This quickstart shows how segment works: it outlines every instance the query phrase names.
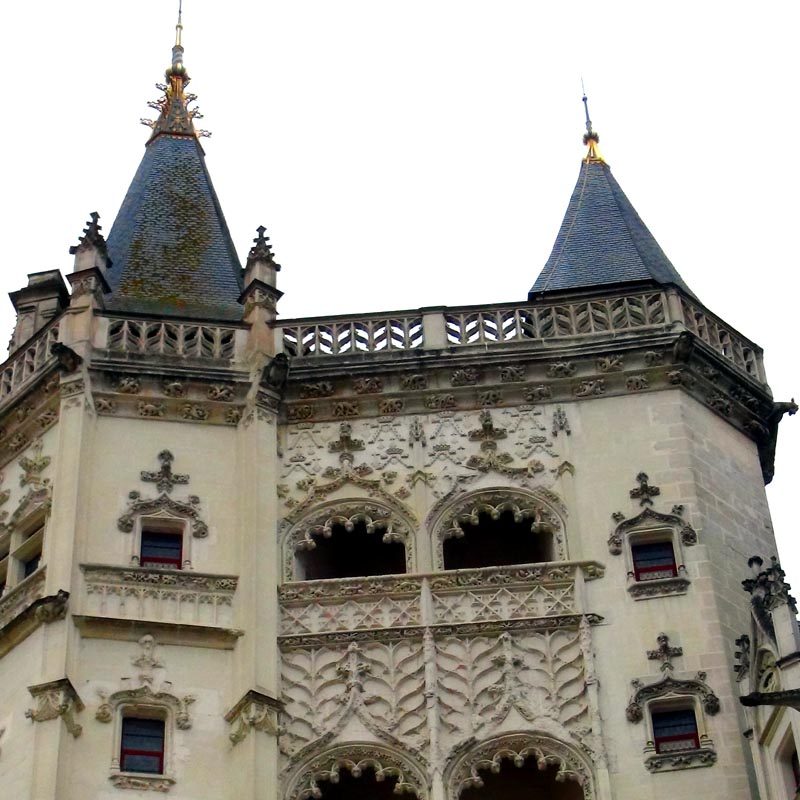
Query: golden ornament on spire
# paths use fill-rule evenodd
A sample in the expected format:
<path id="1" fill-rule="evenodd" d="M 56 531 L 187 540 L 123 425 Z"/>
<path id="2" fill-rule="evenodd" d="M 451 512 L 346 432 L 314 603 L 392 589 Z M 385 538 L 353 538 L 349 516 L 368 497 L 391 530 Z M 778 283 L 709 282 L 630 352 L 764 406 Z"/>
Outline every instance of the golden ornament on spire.
<path id="1" fill-rule="evenodd" d="M 148 102 L 148 106 L 160 112 L 157 120 L 142 119 L 141 122 L 151 128 L 153 132 L 148 143 L 161 134 L 198 137 L 210 136 L 209 131 L 196 130 L 192 121 L 203 117 L 197 107 L 188 106 L 197 99 L 196 95 L 184 91 L 191 80 L 183 62 L 184 49 L 182 45 L 182 0 L 179 0 L 178 20 L 176 26 L 175 44 L 172 49 L 172 65 L 165 71 L 166 84 L 155 84 L 163 92 L 163 96 L 157 100 Z"/>
<path id="2" fill-rule="evenodd" d="M 584 163 L 606 163 L 599 150 L 599 135 L 593 130 L 588 108 L 588 99 L 584 91 L 582 99 L 585 110 L 586 132 L 583 137 L 583 141 L 584 145 L 588 146 L 588 151 L 584 159 Z"/>

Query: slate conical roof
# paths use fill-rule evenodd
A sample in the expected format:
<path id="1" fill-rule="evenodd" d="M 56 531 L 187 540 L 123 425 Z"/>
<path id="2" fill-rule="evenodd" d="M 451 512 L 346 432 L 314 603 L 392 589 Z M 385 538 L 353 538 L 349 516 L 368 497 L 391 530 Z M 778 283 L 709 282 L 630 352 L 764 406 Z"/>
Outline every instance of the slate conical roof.
<path id="1" fill-rule="evenodd" d="M 205 162 L 205 156 L 193 124 L 197 111 L 188 107 L 195 97 L 184 92 L 189 79 L 182 61 L 183 51 L 179 38 L 173 50 L 172 66 L 167 70 L 163 97 L 154 105 L 160 112 L 142 159 L 109 234 L 107 244 L 111 265 L 107 276 L 112 291 L 105 304 L 109 309 L 153 315 L 229 320 L 241 320 L 243 309 L 237 300 L 242 290 L 240 264 Z"/>
<path id="2" fill-rule="evenodd" d="M 660 284 L 674 284 L 694 296 L 646 226 L 613 176 L 609 167 L 597 150 L 597 134 L 590 132 L 584 139 L 590 150 L 582 163 L 578 179 L 550 256 L 529 293 L 530 300 L 544 292 L 577 290 L 606 285 L 636 282 L 654 282 Z"/>

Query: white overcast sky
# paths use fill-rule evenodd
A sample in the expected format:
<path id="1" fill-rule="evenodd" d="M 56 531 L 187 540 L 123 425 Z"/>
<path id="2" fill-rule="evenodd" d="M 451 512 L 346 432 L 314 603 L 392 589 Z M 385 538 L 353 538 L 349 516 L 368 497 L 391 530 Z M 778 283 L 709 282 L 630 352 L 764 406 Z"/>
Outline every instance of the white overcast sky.
<path id="1" fill-rule="evenodd" d="M 522 300 L 549 253 L 583 157 L 582 75 L 604 155 L 630 199 L 689 285 L 710 308 L 765 349 L 768 374 L 776 400 L 800 394 L 796 362 L 798 188 L 800 180 L 797 50 L 800 10 L 798 2 L 534 2 L 530 0 L 274 0 L 184 0 L 185 60 L 212 138 L 204 141 L 209 167 L 241 257 L 261 222 L 268 227 L 279 263 L 283 317 Z M 0 73 L 3 77 L 1 293 L 22 287 L 28 272 L 72 266 L 67 247 L 75 243 L 89 211 L 98 210 L 107 233 L 141 156 L 148 131 L 138 124 L 169 61 L 178 0 L 42 0 L 3 4 L 0 13 Z M 784 565 L 800 592 L 800 545 L 796 543 L 800 415 L 782 424 L 775 481 L 768 490 Z M 0 329 L 11 333 L 13 311 L 3 304 Z"/>

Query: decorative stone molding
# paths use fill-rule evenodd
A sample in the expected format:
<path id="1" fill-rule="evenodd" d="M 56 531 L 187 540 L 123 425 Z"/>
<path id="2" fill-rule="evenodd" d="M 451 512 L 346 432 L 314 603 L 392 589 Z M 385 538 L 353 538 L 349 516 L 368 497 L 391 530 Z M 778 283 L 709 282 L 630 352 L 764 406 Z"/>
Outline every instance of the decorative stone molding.
<path id="1" fill-rule="evenodd" d="M 148 775 L 140 773 L 125 773 L 117 772 L 109 776 L 109 780 L 114 787 L 120 789 L 128 789 L 140 791 L 145 791 L 150 790 L 163 793 L 168 792 L 176 782 L 172 777 L 161 775 Z"/>
<path id="2" fill-rule="evenodd" d="M 465 789 L 484 787 L 481 771 L 500 772 L 504 761 L 509 762 L 509 766 L 522 767 L 527 759 L 533 759 L 539 769 L 546 769 L 550 766 L 557 766 L 556 782 L 575 781 L 582 789 L 585 800 L 594 800 L 595 795 L 591 765 L 577 747 L 537 732 L 510 734 L 476 744 L 468 741 L 466 750 L 456 754 L 446 773 L 447 797 L 457 800 Z"/>
<path id="3" fill-rule="evenodd" d="M 282 705 L 278 700 L 257 690 L 249 690 L 225 715 L 225 721 L 235 728 L 230 732 L 229 737 L 234 746 L 243 741 L 251 730 L 267 733 L 276 736 L 280 734 L 279 715 Z"/>
<path id="4" fill-rule="evenodd" d="M 200 517 L 198 508 L 200 504 L 199 498 L 193 495 L 188 498 L 188 502 L 177 501 L 164 494 L 152 499 L 142 498 L 138 491 L 131 491 L 128 496 L 128 508 L 122 516 L 118 518 L 117 525 L 120 531 L 128 533 L 133 531 L 136 519 L 148 515 L 163 516 L 189 520 L 193 538 L 205 538 L 208 534 L 208 526 Z"/>
<path id="5" fill-rule="evenodd" d="M 677 753 L 665 754 L 656 754 L 648 756 L 645 760 L 645 767 L 650 772 L 660 772 L 699 767 L 711 766 L 717 761 L 717 754 L 709 745 L 696 749 Z"/>
<path id="6" fill-rule="evenodd" d="M 706 673 L 700 670 L 693 679 L 677 679 L 672 677 L 670 669 L 658 682 L 646 684 L 639 679 L 632 680 L 632 685 L 634 692 L 626 708 L 626 718 L 633 723 L 640 722 L 643 718 L 645 708 L 651 701 L 664 698 L 693 696 L 699 699 L 705 712 L 710 715 L 716 714 L 720 709 L 719 699 L 705 681 Z"/>
<path id="7" fill-rule="evenodd" d="M 36 703 L 36 707 L 25 712 L 25 716 L 33 722 L 42 722 L 61 718 L 70 734 L 76 739 L 82 732 L 82 726 L 75 721 L 75 715 L 84 709 L 84 705 L 73 686 L 68 678 L 64 677 L 60 679 L 41 684 L 29 686 L 28 690 Z"/>
<path id="8" fill-rule="evenodd" d="M 286 800 L 304 800 L 321 797 L 320 783 L 325 782 L 337 783 L 342 769 L 350 772 L 354 777 L 358 777 L 368 770 L 373 770 L 377 782 L 393 777 L 396 781 L 393 793 L 411 795 L 421 800 L 427 800 L 429 793 L 429 782 L 423 765 L 412 762 L 409 757 L 395 750 L 380 744 L 364 742 L 353 742 L 326 749 L 318 753 L 313 753 L 302 762 L 300 767 L 294 770 L 286 782 Z"/>

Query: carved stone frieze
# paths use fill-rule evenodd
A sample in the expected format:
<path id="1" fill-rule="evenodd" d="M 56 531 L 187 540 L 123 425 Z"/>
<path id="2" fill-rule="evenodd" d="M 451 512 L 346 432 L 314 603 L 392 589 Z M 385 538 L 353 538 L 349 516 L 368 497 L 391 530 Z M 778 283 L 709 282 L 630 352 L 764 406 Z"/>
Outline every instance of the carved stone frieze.
<path id="1" fill-rule="evenodd" d="M 502 401 L 502 392 L 491 389 L 478 392 L 477 395 L 477 399 L 478 403 L 481 407 L 494 406 L 500 405 Z"/>
<path id="2" fill-rule="evenodd" d="M 632 392 L 641 391 L 649 388 L 649 384 L 648 377 L 642 373 L 637 375 L 632 375 L 627 377 L 626 382 L 626 389 Z"/>
<path id="3" fill-rule="evenodd" d="M 361 377 L 353 379 L 353 389 L 356 394 L 366 394 L 379 393 L 383 391 L 383 380 L 379 377 Z"/>
<path id="4" fill-rule="evenodd" d="M 605 394 L 606 386 L 605 379 L 598 378 L 585 380 L 573 387 L 573 396 L 580 398 L 594 396 L 599 396 Z"/>
<path id="5" fill-rule="evenodd" d="M 206 394 L 209 400 L 221 402 L 230 402 L 234 400 L 235 394 L 235 387 L 231 384 L 226 384 L 221 383 L 217 384 L 213 384 L 208 387 Z"/>
<path id="6" fill-rule="evenodd" d="M 180 418 L 189 421 L 205 421 L 209 418 L 210 412 L 208 408 L 201 404 L 193 403 L 187 403 L 182 405 L 179 412 Z"/>
<path id="7" fill-rule="evenodd" d="M 184 398 L 187 394 L 187 387 L 184 381 L 173 378 L 169 378 L 162 381 L 162 391 L 166 396 L 176 398 Z"/>
<path id="8" fill-rule="evenodd" d="M 73 686 L 68 678 L 64 677 L 60 679 L 41 684 L 29 686 L 28 689 L 36 704 L 35 708 L 29 709 L 25 712 L 25 716 L 33 722 L 42 722 L 61 718 L 69 733 L 76 739 L 82 732 L 82 726 L 76 722 L 75 715 L 84 709 L 84 705 Z"/>
<path id="9" fill-rule="evenodd" d="M 168 776 L 159 776 L 134 773 L 114 773 L 108 777 L 110 781 L 115 788 L 122 789 L 129 789 L 139 791 L 145 791 L 149 790 L 164 793 L 168 792 L 175 783 L 174 779 Z"/>
<path id="10" fill-rule="evenodd" d="M 313 417 L 315 412 L 313 405 L 310 404 L 288 405 L 287 412 L 289 421 L 298 421 L 307 420 Z"/>
<path id="11" fill-rule="evenodd" d="M 527 402 L 542 402 L 551 399 L 552 395 L 552 389 L 548 386 L 543 384 L 538 386 L 528 388 L 523 391 L 523 396 Z"/>
<path id="12" fill-rule="evenodd" d="M 340 401 L 333 404 L 333 416 L 341 418 L 344 417 L 353 417 L 358 416 L 360 412 L 359 403 L 356 401 Z"/>
<path id="13" fill-rule="evenodd" d="M 426 407 L 433 410 L 442 410 L 455 408 L 457 404 L 455 396 L 451 394 L 436 394 L 427 396 L 424 401 Z"/>
<path id="14" fill-rule="evenodd" d="M 548 377 L 555 378 L 571 377 L 576 373 L 576 366 L 572 363 L 568 361 L 559 361 L 550 364 L 548 367 L 547 372 Z"/>
<path id="15" fill-rule="evenodd" d="M 598 358 L 596 363 L 598 371 L 603 372 L 621 371 L 624 366 L 622 354 L 609 354 L 609 355 Z"/>
<path id="16" fill-rule="evenodd" d="M 319 381 L 321 382 L 301 384 L 299 391 L 299 397 L 304 399 L 311 398 L 323 398 L 328 397 L 334 394 L 334 386 L 332 382 L 328 381 Z"/>
<path id="17" fill-rule="evenodd" d="M 450 379 L 451 385 L 455 387 L 476 385 L 479 381 L 481 376 L 477 369 L 468 366 L 467 368 L 457 369 L 452 372 Z"/>
<path id="18" fill-rule="evenodd" d="M 234 746 L 243 741 L 251 730 L 262 732 L 277 736 L 280 732 L 279 715 L 282 705 L 279 701 L 261 692 L 254 690 L 249 690 L 225 715 L 225 719 L 233 728 L 229 735 L 230 740 Z"/>
<path id="19" fill-rule="evenodd" d="M 384 399 L 379 401 L 378 406 L 379 413 L 384 414 L 396 414 L 401 412 L 404 407 L 404 401 L 398 398 L 392 398 L 390 399 Z"/>
<path id="20" fill-rule="evenodd" d="M 139 416 L 150 418 L 163 418 L 166 411 L 164 403 L 157 403 L 146 401 L 140 401 L 137 406 Z"/>
<path id="21" fill-rule="evenodd" d="M 119 375 L 112 379 L 112 386 L 117 392 L 125 394 L 139 394 L 141 390 L 141 382 L 138 377 L 125 375 Z"/>
<path id="22" fill-rule="evenodd" d="M 419 374 L 415 374 L 402 376 L 400 380 L 401 389 L 409 391 L 416 391 L 423 390 L 428 388 L 428 379 L 426 375 L 421 373 Z"/>
<path id="23" fill-rule="evenodd" d="M 650 772 L 660 772 L 697 767 L 712 766 L 717 760 L 717 753 L 709 747 L 700 748 L 681 752 L 649 755 L 645 760 L 645 767 Z"/>
<path id="24" fill-rule="evenodd" d="M 526 375 L 526 371 L 524 366 L 516 365 L 507 365 L 499 368 L 499 375 L 501 383 L 507 383 L 524 382 Z"/>

